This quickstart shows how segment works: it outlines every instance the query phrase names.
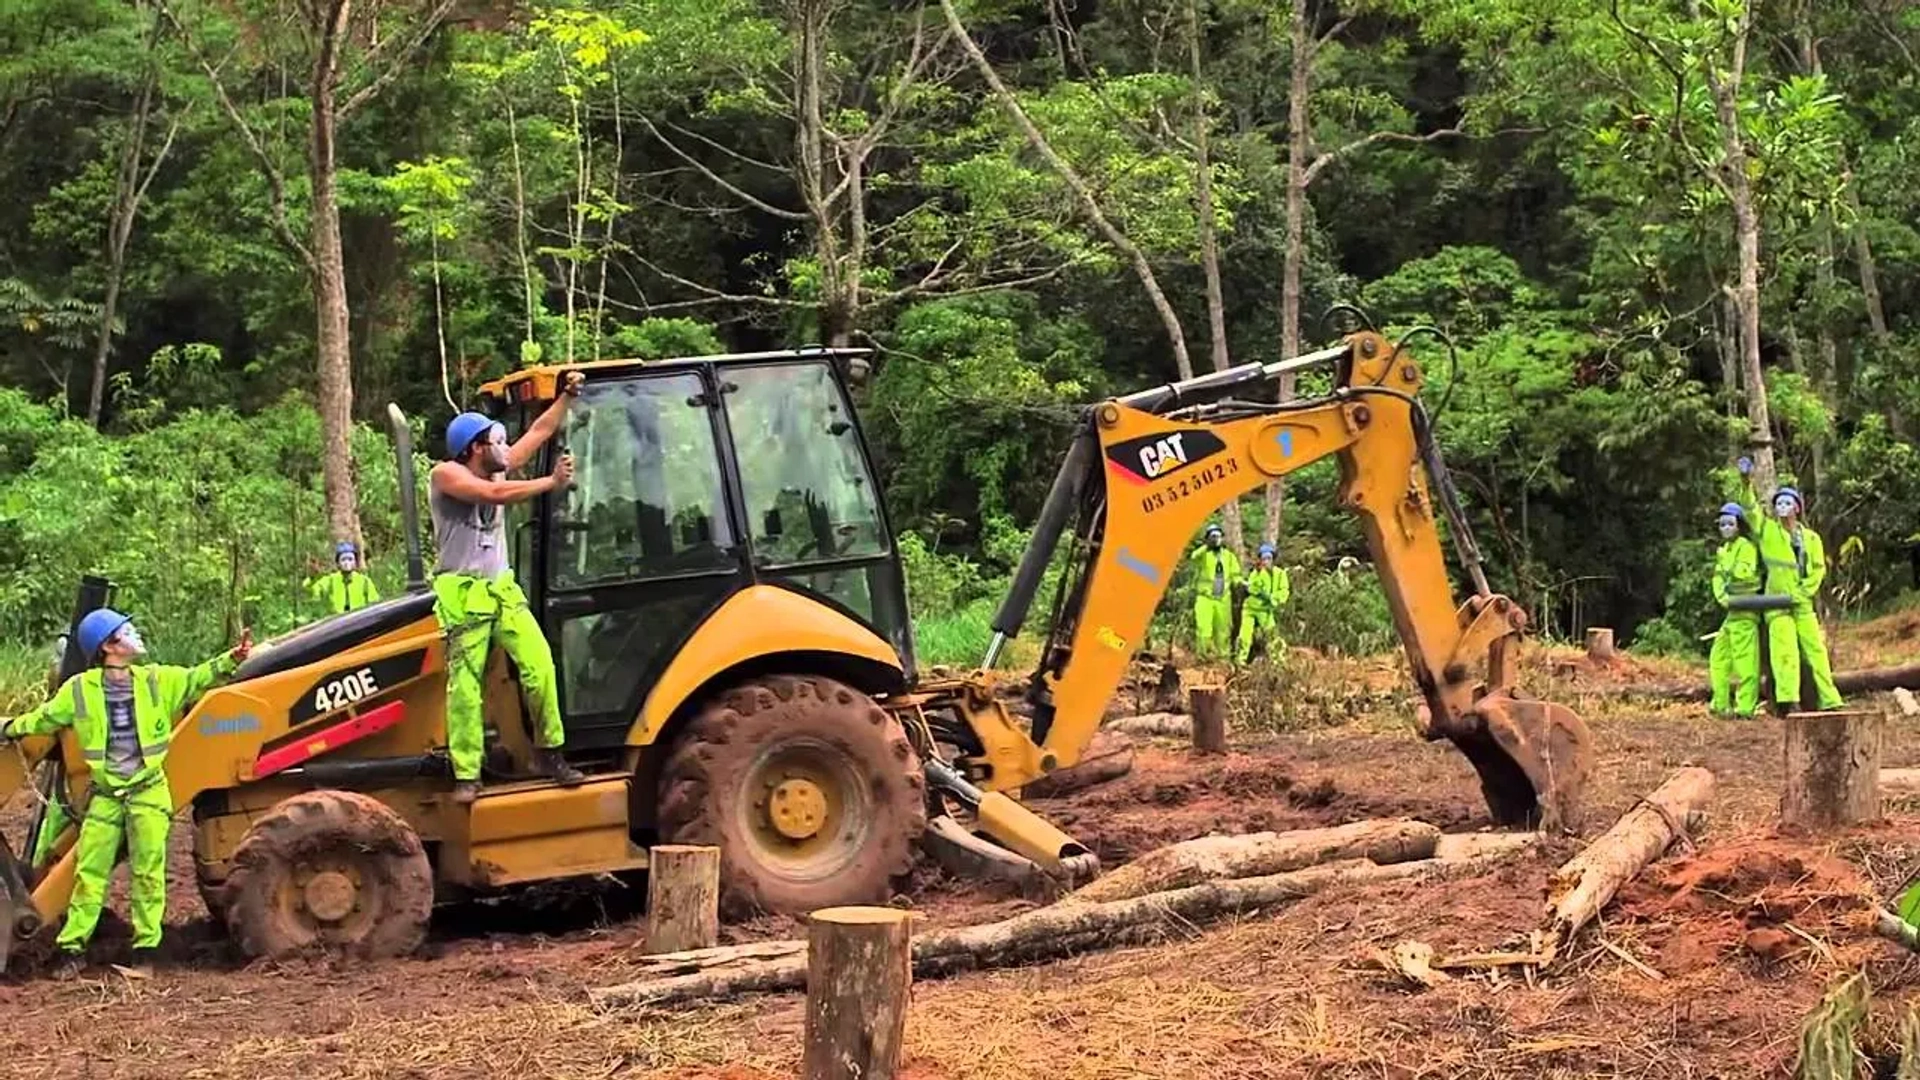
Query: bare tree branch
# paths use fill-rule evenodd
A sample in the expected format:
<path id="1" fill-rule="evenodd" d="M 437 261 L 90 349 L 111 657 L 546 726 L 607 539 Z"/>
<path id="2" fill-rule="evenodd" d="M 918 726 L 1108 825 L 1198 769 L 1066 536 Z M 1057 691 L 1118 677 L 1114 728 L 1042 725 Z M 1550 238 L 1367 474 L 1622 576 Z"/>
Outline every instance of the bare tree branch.
<path id="1" fill-rule="evenodd" d="M 311 270 L 317 265 L 312 252 L 291 228 L 287 209 L 286 186 L 283 174 L 257 134 L 241 114 L 226 89 L 218 71 L 202 54 L 193 36 L 166 0 L 155 0 L 158 10 L 174 27 L 213 87 L 217 99 L 232 125 L 236 128 L 261 167 L 269 188 L 270 224 L 277 236 Z"/>
<path id="2" fill-rule="evenodd" d="M 422 20 L 412 35 L 406 37 L 406 43 L 373 79 L 338 107 L 336 114 L 340 120 L 344 120 L 373 99 L 409 65 L 419 50 L 443 22 L 457 0 L 437 0 L 436 6 Z M 370 51 L 366 59 L 366 66 L 371 68 L 376 61 L 375 57 L 386 42 Z"/>
<path id="3" fill-rule="evenodd" d="M 1317 156 L 1304 172 L 1303 184 L 1310 185 L 1316 177 L 1328 167 L 1370 146 L 1389 141 L 1413 144 L 1431 143 L 1445 138 L 1467 138 L 1475 136 L 1459 127 L 1449 127 L 1418 135 L 1389 131 L 1377 131 Z M 1534 134 L 1547 130 L 1539 127 L 1507 128 L 1490 133 L 1489 137 L 1513 134 Z"/>
<path id="4" fill-rule="evenodd" d="M 951 0 L 940 0 L 942 9 L 954 34 L 1010 117 L 1025 135 L 1032 146 L 1072 190 L 1083 210 L 1109 242 L 1128 258 L 1162 321 L 1174 351 L 1177 368 L 1182 378 L 1192 378 L 1193 371 L 1182 328 L 1144 253 L 1109 220 L 1076 170 L 1057 154 L 1002 80 L 961 22 Z"/>
<path id="5" fill-rule="evenodd" d="M 643 113 L 638 113 L 634 116 L 656 139 L 672 153 L 684 161 L 709 181 L 745 203 L 770 215 L 787 220 L 798 221 L 807 221 L 807 215 L 774 205 L 748 193 L 720 176 L 663 134 L 655 123 Z"/>

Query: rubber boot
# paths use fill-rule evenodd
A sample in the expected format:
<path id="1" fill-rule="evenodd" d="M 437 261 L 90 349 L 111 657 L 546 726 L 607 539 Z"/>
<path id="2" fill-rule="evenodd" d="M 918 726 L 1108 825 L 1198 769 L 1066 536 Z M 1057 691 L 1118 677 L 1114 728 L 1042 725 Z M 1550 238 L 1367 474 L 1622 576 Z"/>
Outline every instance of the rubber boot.
<path id="1" fill-rule="evenodd" d="M 538 769 L 551 779 L 564 786 L 574 786 L 584 782 L 585 774 L 567 763 L 557 749 L 537 749 L 535 755 L 535 764 Z"/>

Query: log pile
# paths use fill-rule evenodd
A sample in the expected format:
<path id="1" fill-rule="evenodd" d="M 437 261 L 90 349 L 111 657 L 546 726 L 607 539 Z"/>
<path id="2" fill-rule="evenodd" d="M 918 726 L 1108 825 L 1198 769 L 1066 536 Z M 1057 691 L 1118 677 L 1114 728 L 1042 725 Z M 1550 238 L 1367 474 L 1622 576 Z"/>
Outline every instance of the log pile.
<path id="1" fill-rule="evenodd" d="M 914 978 L 936 977 L 969 970 L 1045 960 L 1096 949 L 1154 942 L 1190 932 L 1196 926 L 1257 910 L 1278 907 L 1333 887 L 1405 881 L 1431 881 L 1480 873 L 1532 845 L 1536 836 L 1466 838 L 1431 857 L 1408 857 L 1419 851 L 1440 852 L 1438 833 L 1414 821 L 1357 822 L 1333 842 L 1326 836 L 1340 830 L 1307 830 L 1318 837 L 1305 842 L 1285 839 L 1290 834 L 1208 838 L 1206 868 L 1201 869 L 1189 846 L 1183 855 L 1150 858 L 1160 871 L 1140 875 L 1131 886 L 1093 894 L 1104 897 L 1173 880 L 1192 884 L 1106 899 L 1090 899 L 1084 890 L 1072 899 L 984 925 L 933 930 L 914 936 L 911 949 Z M 634 958 L 637 979 L 589 991 L 592 1002 L 600 1006 L 669 1005 L 683 1002 L 798 989 L 807 984 L 808 943 L 792 939 Z M 1271 866 L 1282 849 L 1295 860 L 1314 850 L 1335 861 L 1247 878 L 1204 878 L 1248 867 Z M 1369 850 L 1401 861 L 1382 863 L 1343 854 Z M 1232 841 L 1251 841 L 1235 852 Z"/>

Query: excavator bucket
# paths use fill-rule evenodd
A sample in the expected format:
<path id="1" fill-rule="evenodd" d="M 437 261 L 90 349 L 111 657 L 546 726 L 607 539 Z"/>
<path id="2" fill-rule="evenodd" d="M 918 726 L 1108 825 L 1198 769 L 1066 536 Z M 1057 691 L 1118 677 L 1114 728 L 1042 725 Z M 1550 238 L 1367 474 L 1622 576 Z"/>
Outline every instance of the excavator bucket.
<path id="1" fill-rule="evenodd" d="M 32 934 L 38 927 L 40 922 L 26 878 L 24 865 L 14 855 L 4 836 L 0 836 L 0 973 L 5 971 L 16 939 Z"/>
<path id="2" fill-rule="evenodd" d="M 1468 757 L 1479 775 L 1484 797 L 1498 825 L 1536 827 L 1550 831 L 1578 829 L 1584 788 L 1593 766 L 1592 738 L 1583 720 L 1569 708 L 1555 703 L 1519 697 L 1503 690 L 1486 694 L 1476 702 L 1464 729 L 1444 733 Z"/>

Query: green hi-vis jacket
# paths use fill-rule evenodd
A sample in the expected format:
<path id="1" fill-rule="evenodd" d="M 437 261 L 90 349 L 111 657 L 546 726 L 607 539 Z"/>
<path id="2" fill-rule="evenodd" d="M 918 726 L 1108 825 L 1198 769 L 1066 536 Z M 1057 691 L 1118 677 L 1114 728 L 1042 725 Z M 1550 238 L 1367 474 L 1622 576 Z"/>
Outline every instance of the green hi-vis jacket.
<path id="1" fill-rule="evenodd" d="M 1241 575 L 1241 569 L 1237 554 L 1224 546 L 1218 549 L 1202 546 L 1188 558 L 1198 569 L 1197 594 L 1202 597 L 1215 596 L 1214 587 L 1216 580 L 1221 583 L 1220 597 L 1229 597 L 1233 584 Z"/>
<path id="2" fill-rule="evenodd" d="M 1737 536 L 1722 545 L 1716 555 L 1712 579 L 1713 596 L 1719 605 L 1726 609 L 1731 597 L 1756 595 L 1760 594 L 1761 584 L 1759 551 L 1756 541 L 1746 536 Z"/>
<path id="3" fill-rule="evenodd" d="M 338 614 L 363 608 L 379 600 L 380 596 L 370 577 L 363 572 L 357 572 L 350 577 L 337 570 L 312 581 L 308 587 L 313 596 L 326 601 L 331 614 Z"/>
<path id="4" fill-rule="evenodd" d="M 1828 571 L 1822 538 L 1802 521 L 1797 530 L 1791 531 L 1771 514 L 1771 507 L 1762 507 L 1750 481 L 1745 492 L 1750 519 L 1760 522 L 1758 533 L 1759 554 L 1764 580 L 1764 592 L 1769 595 L 1784 595 L 1792 598 L 1794 612 L 1812 611 L 1814 599 Z M 1795 549 L 1794 539 L 1799 540 L 1799 551 Z"/>
<path id="5" fill-rule="evenodd" d="M 1257 610 L 1273 611 L 1290 600 L 1290 580 L 1285 570 L 1277 565 L 1265 568 L 1256 566 L 1246 574 L 1247 599 L 1245 604 Z"/>
<path id="6" fill-rule="evenodd" d="M 104 669 L 95 667 L 72 677 L 43 705 L 4 724 L 7 737 L 56 734 L 60 729 L 72 727 L 95 783 L 108 791 L 143 788 L 154 781 L 164 766 L 173 728 L 205 693 L 231 677 L 239 664 L 226 653 L 193 668 L 157 665 L 130 665 L 127 670 L 133 681 L 135 725 L 143 755 L 143 767 L 130 777 L 117 777 L 106 766 L 109 723 L 103 684 Z"/>

